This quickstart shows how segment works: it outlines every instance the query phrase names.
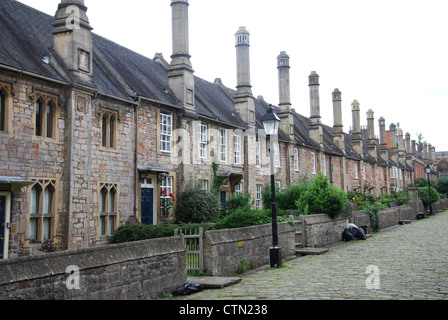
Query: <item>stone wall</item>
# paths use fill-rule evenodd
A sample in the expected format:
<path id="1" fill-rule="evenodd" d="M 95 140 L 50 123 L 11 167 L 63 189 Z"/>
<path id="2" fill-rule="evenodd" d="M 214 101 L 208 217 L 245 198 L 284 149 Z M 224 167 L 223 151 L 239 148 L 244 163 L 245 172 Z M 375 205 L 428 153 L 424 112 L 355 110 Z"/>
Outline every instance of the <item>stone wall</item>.
<path id="1" fill-rule="evenodd" d="M 246 260 L 248 264 L 257 267 L 265 265 L 269 263 L 269 250 L 272 245 L 272 227 L 269 223 L 268 225 L 257 226 L 235 229 L 215 230 L 205 232 L 204 241 L 204 272 L 209 276 L 226 276 L 237 273 L 239 263 Z M 295 230 L 288 222 L 278 223 L 278 229 L 279 243 L 282 248 L 283 256 L 286 257 L 294 254 L 295 246 Z"/>
<path id="2" fill-rule="evenodd" d="M 0 299 L 5 300 L 19 299 L 24 300 L 112 300 L 156 299 L 163 292 L 171 292 L 177 288 L 186 281 L 186 250 L 181 237 L 172 237 L 93 248 L 49 254 L 43 256 L 25 257 L 0 261 Z M 68 266 L 76 266 L 79 270 L 79 289 L 73 288 L 76 283 L 75 278 L 76 274 L 66 273 Z"/>
<path id="3" fill-rule="evenodd" d="M 342 241 L 342 233 L 347 224 L 347 217 L 340 217 L 333 220 L 326 214 L 317 214 L 313 215 L 304 215 L 300 216 L 302 228 L 302 239 L 304 247 L 322 247 Z"/>

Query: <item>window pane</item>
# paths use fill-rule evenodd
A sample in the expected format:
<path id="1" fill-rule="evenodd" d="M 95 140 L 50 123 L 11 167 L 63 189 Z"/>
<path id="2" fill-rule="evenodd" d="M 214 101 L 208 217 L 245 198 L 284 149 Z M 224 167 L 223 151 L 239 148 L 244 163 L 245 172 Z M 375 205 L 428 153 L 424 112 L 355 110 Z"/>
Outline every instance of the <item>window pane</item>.
<path id="1" fill-rule="evenodd" d="M 108 227 L 108 235 L 111 236 L 113 235 L 114 231 L 115 217 L 113 216 L 109 216 Z"/>
<path id="2" fill-rule="evenodd" d="M 50 103 L 48 103 L 47 106 L 47 120 L 46 118 L 47 124 L 47 138 L 52 138 L 53 136 L 53 125 L 54 109 L 53 105 Z"/>
<path id="3" fill-rule="evenodd" d="M 107 147 L 107 124 L 108 120 L 107 115 L 103 115 L 102 122 L 102 145 L 103 147 Z"/>
<path id="4" fill-rule="evenodd" d="M 100 197 L 100 212 L 102 213 L 106 212 L 106 207 L 107 190 L 108 189 L 104 188 L 101 190 Z"/>
<path id="5" fill-rule="evenodd" d="M 40 100 L 36 102 L 36 110 L 35 129 L 35 135 L 38 136 L 42 136 L 42 119 L 43 115 L 42 104 L 41 100 Z"/>
<path id="6" fill-rule="evenodd" d="M 111 189 L 111 191 L 109 193 L 109 203 L 108 210 L 109 208 L 109 213 L 111 213 L 115 212 L 115 193 L 116 195 L 115 189 Z"/>
<path id="7" fill-rule="evenodd" d="M 37 240 L 38 219 L 30 219 L 29 235 L 29 239 L 32 240 Z"/>
<path id="8" fill-rule="evenodd" d="M 51 219 L 49 218 L 45 218 L 44 220 L 43 218 L 42 235 L 42 240 L 47 240 L 51 238 Z"/>
<path id="9" fill-rule="evenodd" d="M 171 146 L 172 126 L 172 116 L 168 114 L 163 114 L 162 112 L 161 117 L 161 149 L 162 151 L 171 152 Z"/>
<path id="10" fill-rule="evenodd" d="M 241 136 L 234 136 L 234 163 L 237 164 L 241 164 Z"/>
<path id="11" fill-rule="evenodd" d="M 31 191 L 31 197 L 30 201 L 31 203 L 30 210 L 30 214 L 38 214 L 39 202 L 40 191 L 38 186 L 34 186 Z"/>
<path id="12" fill-rule="evenodd" d="M 4 96 L 1 92 L 0 95 L 0 131 L 4 131 L 5 129 L 6 110 L 5 109 L 5 94 Z"/>
<path id="13" fill-rule="evenodd" d="M 105 229 L 106 221 L 106 217 L 104 216 L 100 216 L 100 223 L 99 227 L 100 231 L 100 235 L 105 235 L 106 230 Z"/>
<path id="14" fill-rule="evenodd" d="M 115 118 L 113 115 L 110 119 L 110 148 L 114 148 L 115 146 L 114 140 L 115 138 Z"/>
<path id="15" fill-rule="evenodd" d="M 227 131 L 223 129 L 221 129 L 220 132 L 220 160 L 224 162 L 228 161 L 227 160 Z"/>
<path id="16" fill-rule="evenodd" d="M 44 197 L 43 210 L 43 214 L 51 214 L 52 203 L 53 193 L 52 189 L 49 187 L 47 187 L 44 192 Z"/>

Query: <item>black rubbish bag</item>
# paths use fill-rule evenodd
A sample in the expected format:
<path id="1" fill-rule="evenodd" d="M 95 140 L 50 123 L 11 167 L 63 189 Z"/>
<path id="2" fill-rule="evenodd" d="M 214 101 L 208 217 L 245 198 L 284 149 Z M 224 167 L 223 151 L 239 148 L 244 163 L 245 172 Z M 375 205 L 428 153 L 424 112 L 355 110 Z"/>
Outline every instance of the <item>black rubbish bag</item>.
<path id="1" fill-rule="evenodd" d="M 344 230 L 342 234 L 343 240 L 347 242 L 347 241 L 358 240 L 365 240 L 367 239 L 364 231 L 362 228 L 359 228 L 353 225 L 351 225 Z"/>
<path id="2" fill-rule="evenodd" d="M 175 296 L 184 296 L 200 292 L 200 291 L 204 290 L 203 286 L 199 284 L 185 283 L 179 287 L 176 291 L 175 291 L 171 293 Z"/>

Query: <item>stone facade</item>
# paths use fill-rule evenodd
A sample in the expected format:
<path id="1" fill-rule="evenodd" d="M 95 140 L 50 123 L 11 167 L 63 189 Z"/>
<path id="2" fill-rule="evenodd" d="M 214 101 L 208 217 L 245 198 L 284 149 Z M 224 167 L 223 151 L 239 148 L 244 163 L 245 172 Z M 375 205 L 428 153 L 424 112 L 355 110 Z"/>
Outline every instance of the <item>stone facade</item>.
<path id="1" fill-rule="evenodd" d="M 9 52 L 0 59 L 1 124 L 0 129 L 0 182 L 1 212 L 5 220 L 2 259 L 41 253 L 41 241 L 53 239 L 58 250 L 82 249 L 105 245 L 115 229 L 126 223 L 162 224 L 172 222 L 176 212 L 161 213 L 161 202 L 172 199 L 161 194 L 164 189 L 175 198 L 187 185 L 200 183 L 203 188 L 209 189 L 213 180 L 212 162 L 220 163 L 219 174 L 228 180 L 221 190 L 222 201 L 238 192 L 250 193 L 255 201 L 270 182 L 269 146 L 277 153 L 275 157 L 276 181 L 284 189 L 302 177 L 324 172 L 340 189 L 380 194 L 402 189 L 413 180 L 435 153 L 427 151 L 403 148 L 403 139 L 398 139 L 399 148 L 385 145 L 386 138 L 380 129 L 380 141 L 371 138 L 372 128 L 356 128 L 356 132 L 344 132 L 340 117 L 342 94 L 338 89 L 332 94 L 336 119 L 333 127 L 320 123 L 319 77 L 315 71 L 309 76 L 312 120 L 293 111 L 289 90 L 289 56 L 282 51 L 277 61 L 281 99 L 277 111 L 282 120 L 281 129 L 275 142 L 266 139 L 260 120 L 270 105 L 261 97 L 253 98 L 250 81 L 250 33 L 242 26 L 236 34 L 237 68 L 238 89 L 227 88 L 219 78 L 212 83 L 195 76 L 191 63 L 188 42 L 188 1 L 171 1 L 175 24 L 172 62 L 167 62 L 160 53 L 149 59 L 92 33 L 84 0 L 62 0 L 54 18 L 11 0 L 4 0 L 0 5 L 2 27 L 9 42 L 1 45 Z M 79 7 L 79 16 L 67 16 L 66 8 L 70 5 Z M 80 23 L 74 28 L 62 23 L 68 18 Z M 373 123 L 373 112 L 368 111 L 369 124 Z M 354 102 L 359 117 L 360 104 Z M 7 30 L 18 30 L 7 34 Z"/>

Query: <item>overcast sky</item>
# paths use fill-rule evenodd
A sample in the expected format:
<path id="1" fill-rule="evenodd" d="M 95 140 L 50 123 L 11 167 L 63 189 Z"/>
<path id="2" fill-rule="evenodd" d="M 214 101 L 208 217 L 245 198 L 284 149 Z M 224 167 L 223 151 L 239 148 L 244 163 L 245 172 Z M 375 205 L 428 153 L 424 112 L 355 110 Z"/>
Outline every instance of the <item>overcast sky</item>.
<path id="1" fill-rule="evenodd" d="M 371 108 L 375 113 L 375 134 L 379 135 L 378 118 L 385 117 L 387 130 L 391 123 L 399 123 L 404 132 L 410 132 L 412 140 L 417 140 L 417 134 L 422 133 L 425 141 L 436 147 L 436 151 L 448 151 L 448 47 L 447 43 L 448 21 L 446 17 L 448 10 L 448 0 L 274 0 L 189 0 L 190 36 L 190 52 L 195 75 L 211 82 L 220 77 L 224 84 L 233 89 L 236 85 L 236 60 L 234 35 L 240 26 L 245 26 L 251 34 L 251 81 L 254 97 L 262 95 L 267 102 L 277 105 L 279 101 L 278 90 L 277 57 L 282 50 L 290 56 L 291 71 L 291 101 L 296 111 L 305 116 L 310 116 L 308 78 L 312 70 L 320 75 L 320 94 L 322 123 L 333 126 L 332 93 L 336 87 L 342 92 L 342 99 L 344 131 L 348 132 L 352 124 L 351 104 L 356 98 L 361 106 L 361 124 L 366 125 L 366 111 Z M 168 62 L 172 53 L 170 0 L 85 0 L 91 25 L 96 33 L 152 59 L 156 52 L 161 52 Z M 55 14 L 59 0 L 19 0 L 50 15 Z"/>

